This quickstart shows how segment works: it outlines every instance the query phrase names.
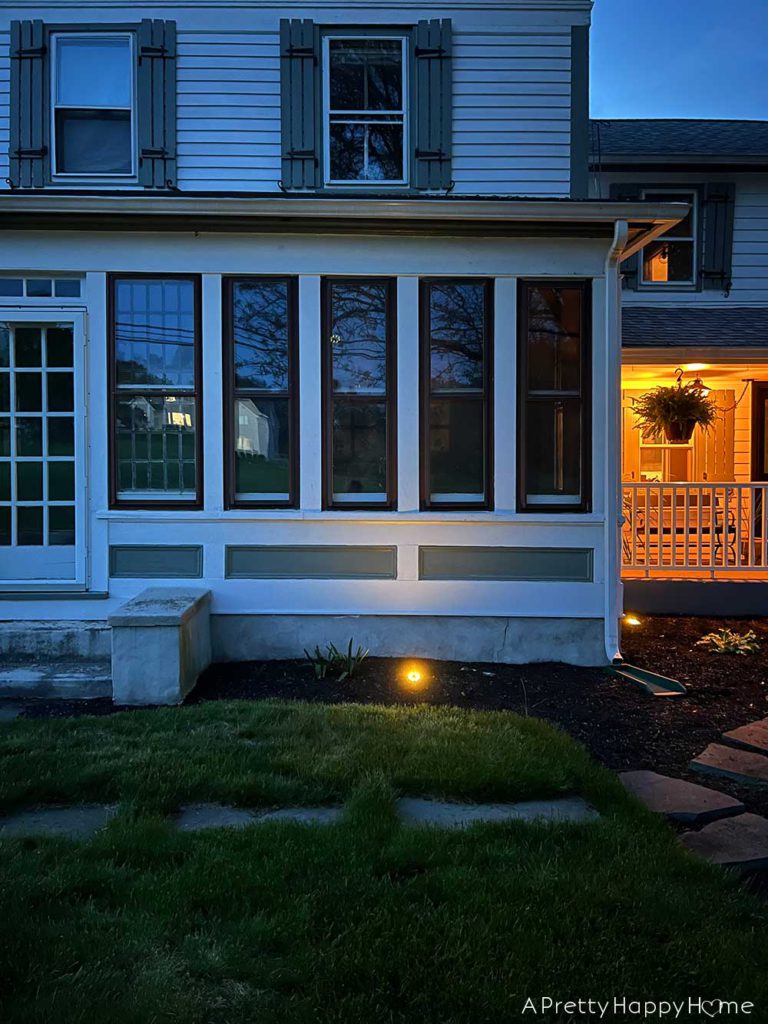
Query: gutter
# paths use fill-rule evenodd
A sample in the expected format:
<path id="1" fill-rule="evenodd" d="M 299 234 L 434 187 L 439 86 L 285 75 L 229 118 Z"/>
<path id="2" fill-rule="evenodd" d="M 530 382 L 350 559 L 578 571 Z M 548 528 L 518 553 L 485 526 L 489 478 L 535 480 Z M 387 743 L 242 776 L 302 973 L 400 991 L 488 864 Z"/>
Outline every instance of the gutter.
<path id="1" fill-rule="evenodd" d="M 609 664 L 621 659 L 619 622 L 622 612 L 623 597 L 621 578 L 620 548 L 623 522 L 621 507 L 620 463 L 621 425 L 620 412 L 621 376 L 621 287 L 619 264 L 624 259 L 629 233 L 627 221 L 616 221 L 612 244 L 606 256 L 605 265 L 606 298 L 605 307 L 606 367 L 606 393 L 604 434 L 607 450 L 606 469 L 604 485 L 605 528 L 604 537 L 604 560 L 606 576 L 604 589 L 605 613 L 604 629 L 605 651 Z"/>

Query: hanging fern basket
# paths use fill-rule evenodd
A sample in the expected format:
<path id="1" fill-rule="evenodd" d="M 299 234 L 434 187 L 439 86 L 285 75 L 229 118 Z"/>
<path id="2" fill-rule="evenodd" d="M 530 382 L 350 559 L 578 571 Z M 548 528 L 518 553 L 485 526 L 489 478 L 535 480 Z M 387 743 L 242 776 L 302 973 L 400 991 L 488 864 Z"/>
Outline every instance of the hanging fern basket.
<path id="1" fill-rule="evenodd" d="M 714 400 L 697 381 L 685 385 L 669 386 L 659 386 L 634 400 L 633 409 L 637 427 L 646 439 L 657 439 L 663 435 L 670 444 L 688 444 L 697 425 L 706 431 L 714 424 L 717 414 L 717 407 Z"/>
<path id="2" fill-rule="evenodd" d="M 667 442 L 674 444 L 685 444 L 689 443 L 698 421 L 694 419 L 689 419 L 682 422 L 676 421 L 672 422 L 665 426 L 664 431 Z"/>

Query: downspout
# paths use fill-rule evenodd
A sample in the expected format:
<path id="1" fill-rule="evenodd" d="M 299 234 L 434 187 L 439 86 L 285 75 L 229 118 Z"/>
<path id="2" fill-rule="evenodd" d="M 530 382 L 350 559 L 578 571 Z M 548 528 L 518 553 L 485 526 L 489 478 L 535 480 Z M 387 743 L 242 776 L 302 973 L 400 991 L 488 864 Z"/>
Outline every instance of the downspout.
<path id="1" fill-rule="evenodd" d="M 606 657 L 610 663 L 621 660 L 619 623 L 622 612 L 623 599 L 621 578 L 620 541 L 623 520 L 622 515 L 620 459 L 621 433 L 620 397 L 621 387 L 621 289 L 619 264 L 628 240 L 629 230 L 627 221 L 620 220 L 615 223 L 613 240 L 605 260 L 606 301 L 605 305 L 606 373 L 606 392 L 604 434 L 606 447 L 604 507 L 605 523 L 604 536 L 605 598 L 605 617 L 604 628 Z"/>

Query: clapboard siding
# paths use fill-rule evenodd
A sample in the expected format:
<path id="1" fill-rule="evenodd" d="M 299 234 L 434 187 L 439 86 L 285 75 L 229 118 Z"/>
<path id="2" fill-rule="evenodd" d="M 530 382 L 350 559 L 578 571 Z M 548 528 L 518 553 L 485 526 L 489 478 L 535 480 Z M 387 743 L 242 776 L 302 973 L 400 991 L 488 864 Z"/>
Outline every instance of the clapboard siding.
<path id="1" fill-rule="evenodd" d="M 0 188 L 8 188 L 7 181 L 10 171 L 9 155 L 10 133 L 9 103 L 10 93 L 10 32 L 0 32 Z"/>

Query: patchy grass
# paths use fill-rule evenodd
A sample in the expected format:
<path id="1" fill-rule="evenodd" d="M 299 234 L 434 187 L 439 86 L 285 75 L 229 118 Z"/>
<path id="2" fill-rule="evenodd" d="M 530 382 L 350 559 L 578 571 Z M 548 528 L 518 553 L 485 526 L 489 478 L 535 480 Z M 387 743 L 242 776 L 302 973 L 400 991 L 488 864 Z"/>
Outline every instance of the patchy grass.
<path id="1" fill-rule="evenodd" d="M 0 841 L 0 1019 L 5 1024 L 283 1024 L 417 1021 L 456 1024 L 518 1020 L 526 996 L 683 998 L 689 995 L 752 1000 L 762 1013 L 768 997 L 768 909 L 720 871 L 699 863 L 679 849 L 670 831 L 627 798 L 619 784 L 568 737 L 536 719 L 428 707 L 398 708 L 230 703 L 112 716 L 0 724 L 0 805 L 5 811 L 34 802 L 119 801 L 121 813 L 87 845 L 49 839 Z M 399 826 L 392 802 L 400 794 L 506 800 L 574 794 L 586 796 L 605 816 L 597 825 L 479 825 L 460 834 Z M 276 822 L 233 831 L 178 834 L 166 817 L 184 802 L 203 799 L 253 806 L 344 801 L 347 813 L 340 824 L 322 829 Z"/>

